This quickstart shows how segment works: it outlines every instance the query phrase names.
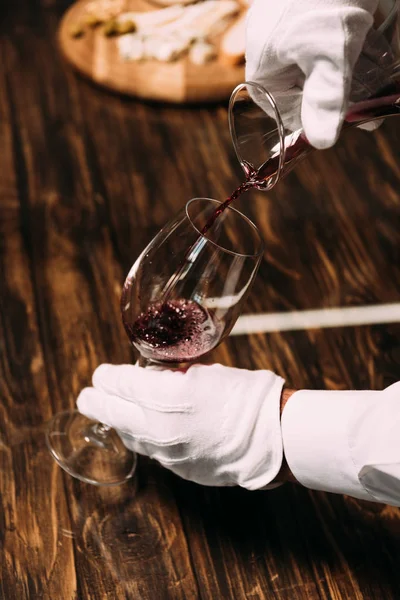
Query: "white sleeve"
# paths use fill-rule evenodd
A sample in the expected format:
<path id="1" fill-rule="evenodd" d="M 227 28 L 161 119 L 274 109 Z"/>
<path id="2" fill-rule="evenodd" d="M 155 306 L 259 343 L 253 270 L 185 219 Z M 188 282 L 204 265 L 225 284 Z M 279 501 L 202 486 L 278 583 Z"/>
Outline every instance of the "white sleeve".
<path id="1" fill-rule="evenodd" d="M 285 406 L 282 416 L 282 431 L 285 456 L 294 477 L 303 485 L 312 489 L 351 495 L 357 498 L 400 506 L 400 381 L 383 391 L 316 391 L 302 390 L 293 394 Z"/>

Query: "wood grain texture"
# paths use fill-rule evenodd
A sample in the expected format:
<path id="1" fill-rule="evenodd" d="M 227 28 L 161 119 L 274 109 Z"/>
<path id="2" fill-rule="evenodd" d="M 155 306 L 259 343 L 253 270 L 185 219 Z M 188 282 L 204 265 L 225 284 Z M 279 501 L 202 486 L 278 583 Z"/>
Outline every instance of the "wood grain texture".
<path id="1" fill-rule="evenodd" d="M 228 99 L 233 88 L 244 80 L 244 65 L 228 65 L 218 58 L 203 65 L 194 64 L 185 56 L 173 62 L 165 63 L 154 60 L 135 62 L 121 59 L 115 38 L 107 38 L 102 33 L 101 28 L 86 31 L 84 36 L 78 39 L 71 38 L 71 29 L 81 22 L 87 14 L 87 5 L 92 0 L 80 0 L 72 5 L 62 18 L 59 30 L 59 40 L 62 51 L 67 60 L 80 72 L 98 84 L 110 90 L 150 100 L 165 101 L 176 103 L 216 102 Z M 163 7 L 157 7 L 145 0 L 128 0 L 127 9 L 141 12 Z"/>
<path id="2" fill-rule="evenodd" d="M 50 0 L 10 0 L 0 5 L 0 583 L 0 600 L 173 600 L 177 599 L 346 600 L 398 600 L 400 587 L 399 554 L 400 528 L 399 510 L 286 485 L 271 492 L 248 493 L 240 489 L 206 489 L 180 480 L 149 460 L 140 460 L 138 480 L 111 490 L 96 489 L 67 477 L 53 462 L 45 447 L 44 428 L 53 413 L 73 406 L 79 390 L 90 383 L 92 370 L 101 362 L 130 362 L 133 357 L 120 321 L 119 296 L 124 276 L 147 241 L 192 196 L 226 197 L 242 177 L 229 138 L 225 106 L 178 108 L 141 103 L 108 95 L 75 75 L 64 63 L 57 49 L 56 29 L 69 2 Z M 261 227 L 267 244 L 264 259 L 246 310 L 260 312 L 397 302 L 400 294 L 399 170 L 398 157 L 400 123 L 393 119 L 372 135 L 362 131 L 349 131 L 332 151 L 315 153 L 270 194 L 250 192 L 237 203 Z M 274 369 L 293 387 L 362 388 L 380 389 L 399 379 L 400 327 L 396 324 L 276 333 L 228 339 L 210 358 L 241 367 Z"/>

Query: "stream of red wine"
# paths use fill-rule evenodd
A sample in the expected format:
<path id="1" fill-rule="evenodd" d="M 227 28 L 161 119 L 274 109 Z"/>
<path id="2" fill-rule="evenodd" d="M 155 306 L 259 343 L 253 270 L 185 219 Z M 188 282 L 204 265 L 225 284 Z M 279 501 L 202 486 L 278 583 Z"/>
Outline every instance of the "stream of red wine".
<path id="1" fill-rule="evenodd" d="M 160 302 L 152 305 L 136 319 L 133 325 L 125 324 L 130 339 L 144 357 L 163 362 L 189 362 L 197 359 L 217 345 L 221 334 L 221 327 L 216 324 L 209 312 L 193 300 L 171 299 L 172 293 L 188 263 L 190 254 L 228 207 L 243 193 L 251 188 L 268 189 L 270 177 L 274 177 L 280 167 L 278 154 L 269 159 L 257 171 L 250 165 L 244 165 L 247 171 L 247 178 L 211 215 L 201 230 L 201 235 L 188 249 L 181 264 L 171 281 L 167 284 Z M 400 114 L 399 95 L 392 86 L 391 89 L 384 90 L 380 97 L 358 103 L 352 107 L 346 118 L 343 129 L 369 120 L 396 114 Z M 284 174 L 288 173 L 300 157 L 313 150 L 302 133 L 292 137 L 286 149 L 282 170 Z"/>

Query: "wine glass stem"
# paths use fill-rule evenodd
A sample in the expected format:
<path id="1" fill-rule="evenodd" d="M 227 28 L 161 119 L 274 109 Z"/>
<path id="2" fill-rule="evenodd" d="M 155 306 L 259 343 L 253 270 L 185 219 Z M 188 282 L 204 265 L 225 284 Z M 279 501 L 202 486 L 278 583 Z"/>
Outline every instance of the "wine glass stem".
<path id="1" fill-rule="evenodd" d="M 174 363 L 170 362 L 166 363 L 158 362 L 140 355 L 138 361 L 138 365 L 143 368 L 151 368 L 155 370 L 180 370 L 187 369 L 190 363 L 186 363 L 178 362 Z"/>
<path id="2" fill-rule="evenodd" d="M 151 359 L 146 358 L 141 355 L 139 357 L 138 363 L 140 367 L 145 368 L 151 366 L 155 364 Z"/>
<path id="3" fill-rule="evenodd" d="M 109 426 L 105 424 L 101 423 L 96 423 L 93 428 L 93 433 L 101 438 L 106 436 L 110 432 L 112 428 Z"/>

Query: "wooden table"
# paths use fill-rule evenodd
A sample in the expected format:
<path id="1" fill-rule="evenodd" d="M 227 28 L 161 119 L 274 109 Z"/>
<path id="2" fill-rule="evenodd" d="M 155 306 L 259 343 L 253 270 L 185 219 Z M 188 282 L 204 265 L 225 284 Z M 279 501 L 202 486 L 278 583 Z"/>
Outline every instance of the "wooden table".
<path id="1" fill-rule="evenodd" d="M 90 383 L 92 370 L 101 362 L 125 363 L 134 359 L 121 325 L 118 300 L 124 276 L 146 242 L 192 196 L 226 197 L 242 177 L 229 138 L 225 106 L 182 108 L 146 104 L 109 95 L 77 77 L 61 60 L 55 41 L 55 28 L 68 3 L 54 0 L 10 0 L 1 4 L 0 25 L 0 482 L 0 599 L 98 600 L 107 599 L 159 600 L 179 599 L 228 600 L 398 599 L 400 595 L 399 512 L 395 509 L 287 485 L 270 492 L 249 492 L 239 489 L 205 489 L 178 479 L 149 460 L 141 459 L 137 481 L 112 489 L 97 489 L 74 480 L 59 469 L 47 452 L 44 435 L 45 425 L 54 413 L 73 406 L 79 390 Z M 399 168 L 398 153 L 400 123 L 392 118 L 374 135 L 358 131 L 349 132 L 332 151 L 315 153 L 271 194 L 248 193 L 238 205 L 262 228 L 266 243 L 265 258 L 245 312 L 265 313 L 398 302 L 400 293 Z M 284 376 L 291 387 L 380 389 L 399 379 L 400 347 L 398 324 L 262 333 L 231 338 L 214 353 L 213 359 L 245 368 L 270 368 Z"/>

